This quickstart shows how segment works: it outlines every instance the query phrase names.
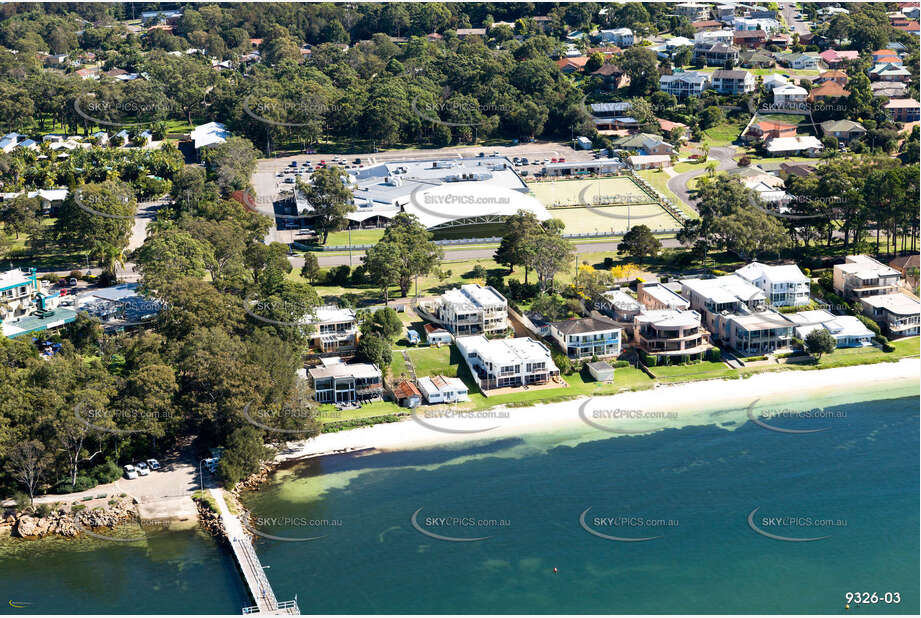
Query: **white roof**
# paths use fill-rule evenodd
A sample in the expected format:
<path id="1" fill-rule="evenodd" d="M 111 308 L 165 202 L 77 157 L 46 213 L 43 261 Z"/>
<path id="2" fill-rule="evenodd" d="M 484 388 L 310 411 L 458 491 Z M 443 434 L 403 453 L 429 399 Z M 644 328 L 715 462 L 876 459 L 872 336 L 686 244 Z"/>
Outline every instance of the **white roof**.
<path id="1" fill-rule="evenodd" d="M 662 163 L 671 161 L 671 157 L 668 155 L 635 155 L 628 157 L 628 158 L 631 165 L 639 165 L 647 163 Z"/>
<path id="2" fill-rule="evenodd" d="M 195 127 L 190 133 L 190 137 L 194 142 L 195 149 L 199 149 L 206 146 L 222 143 L 232 136 L 223 123 L 217 122 L 212 122 Z"/>
<path id="3" fill-rule="evenodd" d="M 764 85 L 769 86 L 772 84 L 788 84 L 788 79 L 780 74 L 775 73 L 764 77 L 763 82 Z"/>
<path id="4" fill-rule="evenodd" d="M 475 351 L 482 360 L 493 364 L 497 371 L 499 367 L 543 360 L 547 363 L 548 368 L 555 368 L 549 349 L 544 345 L 528 337 L 522 337 L 510 339 L 495 339 L 491 340 L 482 335 L 459 337 L 454 340 L 460 349 L 467 352 Z"/>
<path id="5" fill-rule="evenodd" d="M 9 287 L 22 285 L 30 283 L 32 274 L 27 271 L 19 269 L 14 269 L 0 273 L 0 289 L 4 289 Z"/>
<path id="6" fill-rule="evenodd" d="M 643 286 L 643 292 L 648 294 L 659 302 L 669 307 L 690 307 L 689 301 L 688 301 L 673 291 L 661 284 L 657 283 L 656 284 L 646 285 Z"/>
<path id="7" fill-rule="evenodd" d="M 314 367 L 309 370 L 310 375 L 314 380 L 318 379 L 331 377 L 338 378 L 350 377 L 357 378 L 366 378 L 381 377 L 381 372 L 375 365 L 362 363 L 353 364 L 341 363 L 342 362 L 329 365 Z"/>
<path id="8" fill-rule="evenodd" d="M 29 198 L 33 198 L 37 196 L 49 201 L 62 201 L 68 197 L 68 189 L 64 188 L 59 188 L 57 189 L 41 189 L 23 192 L 0 193 L 0 197 L 4 199 L 12 199 L 24 194 Z"/>
<path id="9" fill-rule="evenodd" d="M 797 151 L 809 149 L 821 150 L 823 147 L 821 143 L 816 137 L 807 135 L 803 135 L 792 137 L 778 137 L 770 140 L 767 144 L 766 149 L 770 152 L 774 152 Z"/>
<path id="10" fill-rule="evenodd" d="M 618 290 L 610 290 L 603 293 L 602 296 L 609 301 L 612 306 L 620 310 L 639 310 L 643 307 L 637 300 L 622 290 L 616 289 Z"/>
<path id="11" fill-rule="evenodd" d="M 794 95 L 807 95 L 807 92 L 804 88 L 790 84 L 784 84 L 773 89 L 774 96 L 781 95 L 787 96 Z"/>
<path id="12" fill-rule="evenodd" d="M 795 264 L 777 265 L 768 265 L 756 262 L 753 262 L 735 271 L 735 273 L 748 281 L 754 281 L 762 277 L 762 276 L 773 282 L 788 282 L 807 283 L 810 281 Z"/>
<path id="13" fill-rule="evenodd" d="M 900 274 L 898 271 L 876 260 L 870 256 L 860 254 L 861 255 L 847 255 L 845 264 L 835 265 L 833 268 L 847 274 L 855 274 L 864 279 L 870 279 L 882 276 L 895 276 Z"/>
<path id="14" fill-rule="evenodd" d="M 442 296 L 442 303 L 463 306 L 467 306 L 471 308 L 480 308 L 499 305 L 504 307 L 507 306 L 507 300 L 490 286 L 483 287 L 478 284 L 466 284 L 458 288 L 454 288 L 446 291 Z"/>
<path id="15" fill-rule="evenodd" d="M 708 279 L 687 279 L 681 281 L 683 285 L 718 304 L 732 303 L 738 301 L 746 302 L 755 299 L 764 299 L 765 295 L 762 291 L 741 277 L 734 274 Z"/>
<path id="16" fill-rule="evenodd" d="M 892 294 L 876 295 L 861 298 L 861 302 L 876 308 L 884 309 L 889 312 L 900 316 L 915 315 L 921 314 L 921 303 L 905 294 L 897 293 Z"/>
<path id="17" fill-rule="evenodd" d="M 873 332 L 855 316 L 835 316 L 824 310 L 811 310 L 788 314 L 784 316 L 795 324 L 796 336 L 803 339 L 810 333 L 819 328 L 824 328 L 836 337 L 873 337 Z"/>
<path id="18" fill-rule="evenodd" d="M 636 324 L 648 323 L 659 328 L 669 328 L 667 327 L 682 328 L 700 326 L 701 322 L 701 316 L 697 311 L 689 310 L 664 309 L 660 310 L 647 311 L 636 316 L 634 320 Z"/>
<path id="19" fill-rule="evenodd" d="M 340 308 L 334 305 L 326 305 L 316 308 L 315 313 L 315 317 L 306 321 L 311 324 L 332 323 L 354 321 L 356 318 L 355 312 L 351 309 L 345 308 Z"/>
<path id="20" fill-rule="evenodd" d="M 468 390 L 467 386 L 458 378 L 443 376 L 435 376 L 441 384 L 440 386 L 430 377 L 425 376 L 418 379 L 417 384 L 420 389 L 425 393 L 427 400 L 431 394 L 436 393 L 455 392 Z"/>

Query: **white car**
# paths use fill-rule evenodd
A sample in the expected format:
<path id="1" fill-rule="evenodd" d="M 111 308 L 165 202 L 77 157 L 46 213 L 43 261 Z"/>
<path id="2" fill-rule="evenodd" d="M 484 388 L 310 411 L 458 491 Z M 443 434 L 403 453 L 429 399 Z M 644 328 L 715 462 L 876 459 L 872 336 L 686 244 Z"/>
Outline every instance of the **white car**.
<path id="1" fill-rule="evenodd" d="M 146 463 L 142 461 L 143 462 L 138 462 L 135 466 L 137 473 L 141 476 L 146 476 L 150 474 L 150 471 Z"/>
<path id="2" fill-rule="evenodd" d="M 138 473 L 134 466 L 129 464 L 124 466 L 125 475 L 127 479 L 138 479 Z"/>
<path id="3" fill-rule="evenodd" d="M 153 471 L 159 470 L 161 467 L 157 459 L 148 459 L 146 462 L 150 470 Z"/>

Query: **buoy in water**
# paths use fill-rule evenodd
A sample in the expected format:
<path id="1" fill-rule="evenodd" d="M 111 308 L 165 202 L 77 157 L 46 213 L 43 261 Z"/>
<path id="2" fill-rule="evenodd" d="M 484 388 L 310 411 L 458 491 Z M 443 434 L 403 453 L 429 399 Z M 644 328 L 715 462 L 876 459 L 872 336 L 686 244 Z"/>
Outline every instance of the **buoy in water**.
<path id="1" fill-rule="evenodd" d="M 556 567 L 554 567 L 553 570 L 554 573 L 558 573 L 558 568 Z"/>

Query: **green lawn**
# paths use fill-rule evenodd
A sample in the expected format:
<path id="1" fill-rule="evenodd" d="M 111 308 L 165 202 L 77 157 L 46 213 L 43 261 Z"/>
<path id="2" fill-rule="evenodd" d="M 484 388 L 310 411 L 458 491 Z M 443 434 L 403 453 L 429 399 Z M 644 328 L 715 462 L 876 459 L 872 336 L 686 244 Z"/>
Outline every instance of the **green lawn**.
<path id="1" fill-rule="evenodd" d="M 837 367 L 843 367 L 884 362 L 894 362 L 904 358 L 919 356 L 919 337 L 911 337 L 891 342 L 895 350 L 887 353 L 876 347 L 836 349 L 832 354 L 824 355 L 817 364 L 805 358 L 800 362 L 796 362 L 780 365 L 769 365 L 758 367 L 744 367 L 739 371 L 744 375 L 769 371 L 805 369 L 825 369 Z"/>
<path id="2" fill-rule="evenodd" d="M 711 146 L 727 146 L 739 138 L 741 132 L 746 122 L 732 121 L 728 121 L 724 123 L 703 131 L 707 141 Z"/>
<path id="3" fill-rule="evenodd" d="M 675 383 L 689 381 L 712 379 L 733 378 L 740 377 L 737 372 L 722 362 L 703 361 L 695 364 L 662 366 L 651 367 L 650 369 L 657 377 L 657 381 L 665 383 Z"/>
<path id="4" fill-rule="evenodd" d="M 352 245 L 366 245 L 374 244 L 381 239 L 384 233 L 384 229 L 361 229 L 363 230 L 341 231 L 330 233 L 327 239 L 326 246 L 349 246 L 349 235 L 351 235 L 351 241 Z"/>
<path id="5" fill-rule="evenodd" d="M 660 193 L 671 201 L 680 208 L 688 215 L 694 218 L 699 218 L 695 211 L 683 203 L 667 186 L 667 182 L 670 176 L 662 170 L 641 170 L 636 173 Z"/>

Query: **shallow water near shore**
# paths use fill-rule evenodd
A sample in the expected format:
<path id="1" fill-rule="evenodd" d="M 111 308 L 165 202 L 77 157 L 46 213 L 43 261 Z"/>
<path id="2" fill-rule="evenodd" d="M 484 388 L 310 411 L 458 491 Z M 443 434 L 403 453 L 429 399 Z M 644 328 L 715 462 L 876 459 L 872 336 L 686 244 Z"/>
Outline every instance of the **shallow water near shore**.
<path id="1" fill-rule="evenodd" d="M 776 432 L 753 423 L 739 409 L 698 410 L 652 434 L 616 436 L 583 425 L 431 448 L 322 457 L 280 467 L 262 488 L 243 496 L 259 531 L 279 538 L 256 537 L 255 545 L 279 600 L 298 598 L 303 613 L 844 613 L 846 592 L 899 592 L 901 604 L 852 607 L 849 613 L 918 613 L 918 389 L 916 382 L 827 393 L 804 401 L 784 392 L 758 402 L 758 410 L 825 410 L 824 419 L 758 417 L 775 426 L 791 429 L 828 428 L 808 435 Z M 130 544 L 89 539 L 0 540 L 0 590 L 7 599 L 31 604 L 17 613 L 237 613 L 249 602 L 229 553 L 203 531 L 162 531 Z M 838 525 L 776 527 L 767 518 L 826 519 Z M 756 533 L 746 519 L 758 507 L 754 522 L 763 531 L 792 538 L 829 537 L 815 542 L 784 542 Z M 659 537 L 641 542 L 611 541 L 590 531 L 621 538 Z M 490 537 L 480 541 L 446 541 L 430 534 L 459 539 Z"/>

